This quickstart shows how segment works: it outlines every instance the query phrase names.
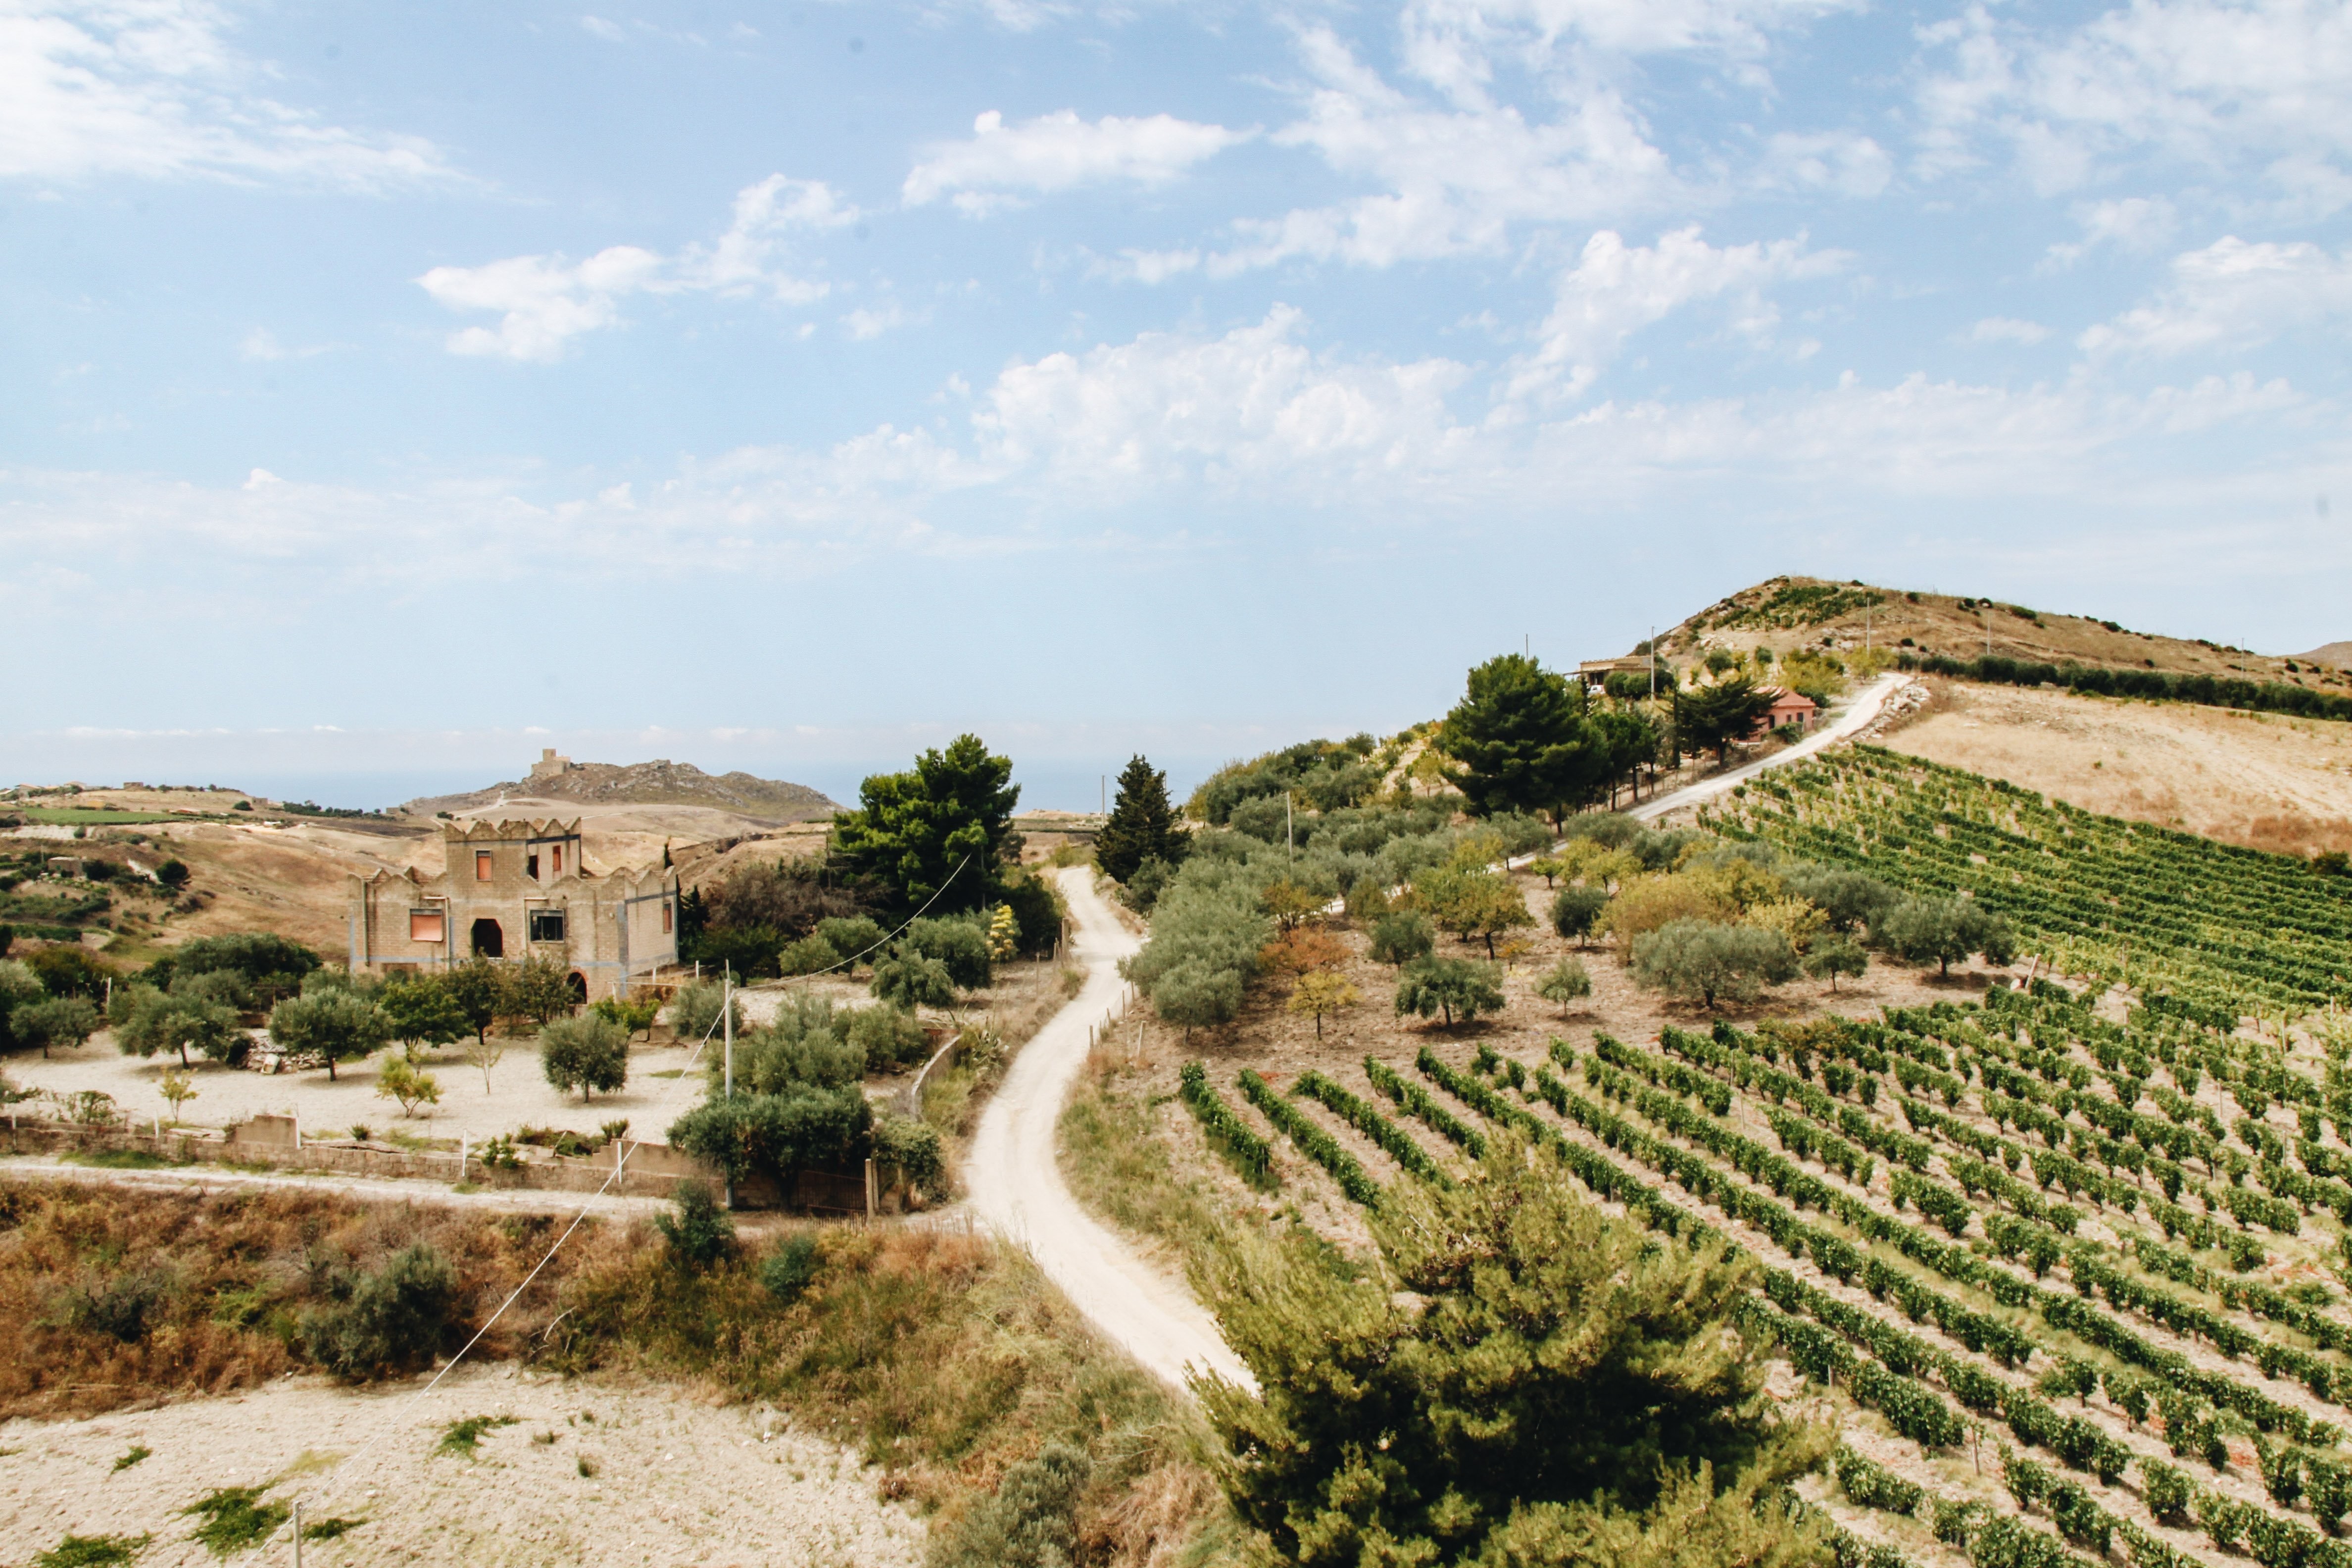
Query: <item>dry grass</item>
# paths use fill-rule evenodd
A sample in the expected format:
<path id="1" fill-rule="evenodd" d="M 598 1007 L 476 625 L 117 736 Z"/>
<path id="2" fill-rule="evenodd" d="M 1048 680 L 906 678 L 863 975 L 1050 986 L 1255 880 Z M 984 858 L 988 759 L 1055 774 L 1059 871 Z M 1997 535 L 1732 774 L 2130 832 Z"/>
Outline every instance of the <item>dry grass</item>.
<path id="1" fill-rule="evenodd" d="M 242 1389 L 311 1363 L 299 1340 L 299 1312 L 326 1301 L 328 1282 L 337 1269 L 369 1270 L 418 1239 L 436 1247 L 458 1273 L 458 1321 L 478 1324 L 525 1276 L 551 1239 L 553 1221 L 547 1217 L 357 1203 L 318 1193 L 161 1194 L 71 1183 L 0 1184 L 0 1417 L 83 1415 L 181 1396 Z M 489 1356 L 511 1355 L 554 1314 L 565 1267 L 593 1257 L 599 1238 L 586 1234 L 530 1289 L 483 1344 Z M 127 1326 L 119 1309 L 135 1300 L 146 1309 Z"/>
<path id="2" fill-rule="evenodd" d="M 772 1402 L 808 1428 L 854 1446 L 885 1471 L 884 1491 L 933 1511 L 935 1536 L 952 1546 L 972 1504 L 992 1495 L 1005 1472 L 1055 1440 L 1085 1447 L 1093 1468 L 1071 1517 L 1090 1563 L 1145 1564 L 1213 1549 L 1223 1510 L 1197 1457 L 1202 1436 L 1187 1406 L 1111 1351 L 1022 1255 L 973 1234 L 944 1229 L 847 1226 L 821 1229 L 815 1281 L 789 1304 L 764 1287 L 760 1268 L 782 1231 L 740 1245 L 733 1257 L 702 1273 L 680 1268 L 646 1224 L 584 1226 L 476 1352 L 478 1360 L 517 1359 L 569 1373 L 604 1370 L 696 1384 L 721 1402 Z M 355 1201 L 310 1193 L 205 1194 L 12 1182 L 0 1186 L 0 1417 L 85 1415 L 243 1389 L 311 1364 L 299 1326 L 337 1268 L 372 1268 L 415 1241 L 429 1242 L 452 1262 L 461 1285 L 450 1349 L 531 1269 L 555 1237 L 555 1219 Z M 152 1293 L 152 1308 L 125 1338 L 89 1325 L 76 1300 L 127 1288 Z"/>
<path id="3" fill-rule="evenodd" d="M 2171 703 L 2151 703 L 1937 679 L 1932 706 L 1884 741 L 1892 749 L 2001 779 L 2095 812 L 2173 826 L 2235 844 L 2287 853 L 2352 849 L 2352 725 Z"/>

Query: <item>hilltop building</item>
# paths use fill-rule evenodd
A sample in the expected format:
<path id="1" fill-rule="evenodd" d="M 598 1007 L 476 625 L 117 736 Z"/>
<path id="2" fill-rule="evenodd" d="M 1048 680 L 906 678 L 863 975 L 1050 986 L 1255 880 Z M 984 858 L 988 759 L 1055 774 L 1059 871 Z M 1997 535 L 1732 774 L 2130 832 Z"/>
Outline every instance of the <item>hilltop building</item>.
<path id="1" fill-rule="evenodd" d="M 582 766 L 568 758 L 558 755 L 552 748 L 542 748 L 541 758 L 530 768 L 528 777 L 531 782 L 541 782 L 560 778 L 570 773 L 582 771 Z"/>
<path id="2" fill-rule="evenodd" d="M 1759 688 L 1759 692 L 1772 697 L 1772 706 L 1759 721 L 1750 739 L 1758 739 L 1786 724 L 1793 724 L 1802 732 L 1811 732 L 1818 720 L 1820 709 L 1812 700 L 1798 692 L 1776 686 Z"/>
<path id="3" fill-rule="evenodd" d="M 347 910 L 352 971 L 386 973 L 445 967 L 476 956 L 553 958 L 568 968 L 575 993 L 584 1000 L 625 994 L 632 978 L 677 962 L 678 877 L 673 868 L 651 867 L 599 875 L 585 869 L 579 822 L 444 822 L 445 871 L 437 877 L 387 871 L 349 878 Z"/>

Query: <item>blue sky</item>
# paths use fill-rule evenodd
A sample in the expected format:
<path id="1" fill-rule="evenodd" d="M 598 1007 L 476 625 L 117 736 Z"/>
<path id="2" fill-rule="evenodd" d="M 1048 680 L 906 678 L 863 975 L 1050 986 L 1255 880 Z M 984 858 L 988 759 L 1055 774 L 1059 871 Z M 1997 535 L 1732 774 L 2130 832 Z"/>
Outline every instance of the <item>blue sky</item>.
<path id="1" fill-rule="evenodd" d="M 858 774 L 971 727 L 1020 761 L 1033 804 L 1078 805 L 1136 748 L 1188 773 L 1300 734 L 1390 729 L 1443 710 L 1469 662 L 1524 642 L 1555 663 L 1616 651 L 1735 587 L 1783 570 L 1979 594 L 2284 652 L 2352 635 L 2343 529 L 2352 285 L 2352 13 L 2341 5 L 2150 0 L 2126 8 L 1813 0 L 1412 0 L 1401 6 L 1049 4 L 376 6 L 154 0 L 0 0 L 0 605 L 12 666 L 0 700 L 0 776 L 213 779 L 362 804 L 510 774 L 541 743 L 616 762 L 659 754 L 852 789 Z"/>

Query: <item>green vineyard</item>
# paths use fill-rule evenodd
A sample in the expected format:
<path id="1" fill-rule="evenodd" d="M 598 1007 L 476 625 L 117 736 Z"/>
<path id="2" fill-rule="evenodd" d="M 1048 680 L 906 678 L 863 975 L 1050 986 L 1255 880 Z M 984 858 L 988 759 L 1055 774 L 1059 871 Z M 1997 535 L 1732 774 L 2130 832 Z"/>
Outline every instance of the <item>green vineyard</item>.
<path id="1" fill-rule="evenodd" d="M 1806 1377 L 1876 1413 L 1917 1463 L 1842 1451 L 1834 1468 L 1841 1559 L 1852 1568 L 1894 1568 L 1944 1543 L 1979 1568 L 2116 1562 L 2157 1568 L 2246 1556 L 2265 1568 L 2351 1568 L 2352 1310 L 2326 1264 L 2352 1262 L 2352 1067 L 2222 1027 L 2195 1005 L 2138 1006 L 2119 1023 L 2074 989 L 2039 980 L 1976 1003 L 1886 1010 L 1882 1017 L 1699 1033 L 1668 1027 L 1649 1046 L 1596 1035 L 1588 1051 L 1555 1040 L 1546 1061 L 1517 1061 L 1482 1046 L 1465 1068 L 1423 1049 L 1410 1074 L 1366 1058 L 1362 1094 L 1321 1070 L 1305 1073 L 1286 1098 L 1252 1072 L 1238 1080 L 1245 1098 L 1349 1199 L 1378 1205 L 1381 1181 L 1453 1180 L 1504 1138 L 1554 1150 L 1564 1174 L 1681 1245 L 1719 1237 L 1763 1267 L 1744 1322 Z M 1936 1458 L 1964 1457 L 2009 1498 L 2013 1511 L 1924 1483 Z M 2306 942 L 2333 902 L 2311 900 L 2294 942 Z"/>
<path id="2" fill-rule="evenodd" d="M 2297 858 L 2236 847 L 2166 828 L 2099 816 L 1972 773 L 1871 747 L 1853 747 L 1759 777 L 1709 825 L 1731 837 L 1760 838 L 1809 860 L 1856 868 L 1909 892 L 1968 896 L 2011 919 L 2063 973 L 2103 975 L 2200 1012 L 2239 1013 L 2285 1006 L 2296 1012 L 2352 997 L 2352 879 L 2319 875 Z"/>

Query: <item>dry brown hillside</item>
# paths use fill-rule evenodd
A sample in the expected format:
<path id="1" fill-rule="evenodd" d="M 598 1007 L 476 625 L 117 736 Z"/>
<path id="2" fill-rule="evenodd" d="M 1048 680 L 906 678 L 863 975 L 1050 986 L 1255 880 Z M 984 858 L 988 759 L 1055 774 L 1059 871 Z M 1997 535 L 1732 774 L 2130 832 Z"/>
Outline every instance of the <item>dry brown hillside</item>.
<path id="1" fill-rule="evenodd" d="M 1990 653 L 2010 658 L 2279 680 L 2352 692 L 2352 675 L 2338 666 L 2352 663 L 2352 644 L 2332 644 L 2310 656 L 2268 656 L 2204 640 L 2187 640 L 2135 631 L 2116 623 L 2031 605 L 1784 575 L 1731 595 L 1671 629 L 1659 641 L 1670 658 L 1720 647 L 1743 653 L 1760 645 L 1783 652 L 1801 645 L 1856 649 L 1864 646 L 1968 658 Z"/>
<path id="2" fill-rule="evenodd" d="M 1921 714 L 1884 738 L 1888 747 L 2015 784 L 2092 811 L 2174 826 L 2225 841 L 2278 852 L 2352 851 L 2352 725 L 2180 703 L 2147 702 L 1928 678 L 1935 698 Z"/>

